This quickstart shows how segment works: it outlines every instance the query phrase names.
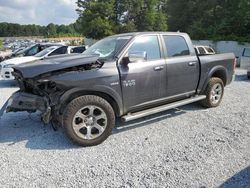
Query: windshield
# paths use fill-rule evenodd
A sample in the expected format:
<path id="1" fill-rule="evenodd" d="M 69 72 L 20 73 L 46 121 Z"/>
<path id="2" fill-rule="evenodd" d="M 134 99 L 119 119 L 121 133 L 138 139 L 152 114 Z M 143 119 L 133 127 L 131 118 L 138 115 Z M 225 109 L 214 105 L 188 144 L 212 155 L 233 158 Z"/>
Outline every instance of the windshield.
<path id="1" fill-rule="evenodd" d="M 50 47 L 48 48 L 47 48 L 36 54 L 35 57 L 41 57 L 45 56 L 53 50 L 57 48 L 58 47 Z"/>
<path id="2" fill-rule="evenodd" d="M 101 40 L 96 43 L 90 47 L 84 52 L 81 54 L 88 55 L 97 55 L 102 59 L 107 59 L 114 58 L 114 57 L 128 41 L 131 37 L 131 36 L 119 36 L 115 37 L 109 37 Z"/>
<path id="3" fill-rule="evenodd" d="M 36 44 L 31 46 L 30 46 L 21 50 L 16 53 L 18 54 L 22 54 L 28 51 L 35 46 L 36 46 Z"/>

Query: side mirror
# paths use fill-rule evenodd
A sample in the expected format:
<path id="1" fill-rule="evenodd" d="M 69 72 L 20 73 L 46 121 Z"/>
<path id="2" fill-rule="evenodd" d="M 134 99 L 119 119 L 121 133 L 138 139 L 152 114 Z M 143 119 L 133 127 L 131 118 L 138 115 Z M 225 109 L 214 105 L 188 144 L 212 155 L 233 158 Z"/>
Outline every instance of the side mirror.
<path id="1" fill-rule="evenodd" d="M 145 51 L 138 51 L 136 52 L 129 52 L 128 55 L 128 59 L 130 63 L 136 62 L 139 61 L 143 61 L 147 60 L 147 52 Z"/>

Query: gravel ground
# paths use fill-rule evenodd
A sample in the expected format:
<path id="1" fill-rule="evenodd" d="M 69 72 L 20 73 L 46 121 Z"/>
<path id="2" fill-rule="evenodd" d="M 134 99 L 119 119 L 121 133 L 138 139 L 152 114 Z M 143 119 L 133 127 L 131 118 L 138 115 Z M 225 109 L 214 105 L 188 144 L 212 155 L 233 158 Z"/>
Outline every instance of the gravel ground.
<path id="1" fill-rule="evenodd" d="M 235 82 L 226 88 L 224 99 L 220 107 L 212 109 L 204 109 L 196 104 L 189 105 L 128 123 L 124 124 L 117 123 L 117 127 L 107 141 L 97 147 L 83 148 L 74 146 L 66 139 L 61 130 L 54 132 L 50 126 L 45 126 L 40 122 L 37 114 L 17 113 L 5 114 L 0 122 L 0 187 L 132 187 L 250 187 L 250 82 L 242 72 L 238 69 Z M 0 108 L 5 101 L 17 88 L 13 87 L 13 83 L 0 81 Z"/>

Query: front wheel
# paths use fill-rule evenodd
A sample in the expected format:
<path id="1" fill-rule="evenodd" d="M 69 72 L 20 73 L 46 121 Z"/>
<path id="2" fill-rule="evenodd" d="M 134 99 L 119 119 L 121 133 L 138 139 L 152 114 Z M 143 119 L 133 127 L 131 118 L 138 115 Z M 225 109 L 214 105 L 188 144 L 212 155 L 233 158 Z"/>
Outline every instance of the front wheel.
<path id="1" fill-rule="evenodd" d="M 113 109 L 109 103 L 101 97 L 90 95 L 85 95 L 87 96 L 82 96 L 73 100 L 66 108 L 63 119 L 63 125 L 64 131 L 68 138 L 78 145 L 83 146 L 92 146 L 97 145 L 101 143 L 108 138 L 109 134 L 110 135 L 115 124 L 115 115 Z"/>
<path id="2" fill-rule="evenodd" d="M 202 102 L 201 100 L 201 105 L 205 107 L 210 108 L 219 106 L 222 100 L 224 93 L 224 85 L 223 81 L 219 78 L 218 78 L 215 77 L 210 79 L 204 93 L 206 96 L 206 100 L 205 98 Z"/>

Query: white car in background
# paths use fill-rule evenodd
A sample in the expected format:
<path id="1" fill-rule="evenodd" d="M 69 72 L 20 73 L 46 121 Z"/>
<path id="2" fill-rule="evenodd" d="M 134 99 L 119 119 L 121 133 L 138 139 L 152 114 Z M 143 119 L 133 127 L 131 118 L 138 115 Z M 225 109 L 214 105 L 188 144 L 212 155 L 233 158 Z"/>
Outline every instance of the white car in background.
<path id="1" fill-rule="evenodd" d="M 240 67 L 243 69 L 247 70 L 247 75 L 250 80 L 250 48 L 244 48 L 242 55 L 240 58 Z"/>
<path id="2" fill-rule="evenodd" d="M 208 46 L 194 46 L 195 50 L 198 56 L 199 55 L 212 55 L 216 54 L 215 50 L 212 48 Z"/>
<path id="3" fill-rule="evenodd" d="M 0 76 L 2 80 L 13 80 L 14 78 L 14 76 L 12 74 L 13 68 L 12 68 L 13 66 L 38 60 L 44 59 L 44 58 L 56 55 L 66 54 L 70 54 L 72 50 L 72 47 L 68 46 L 52 46 L 47 48 L 33 56 L 31 56 L 19 57 L 3 61 L 0 65 Z"/>

